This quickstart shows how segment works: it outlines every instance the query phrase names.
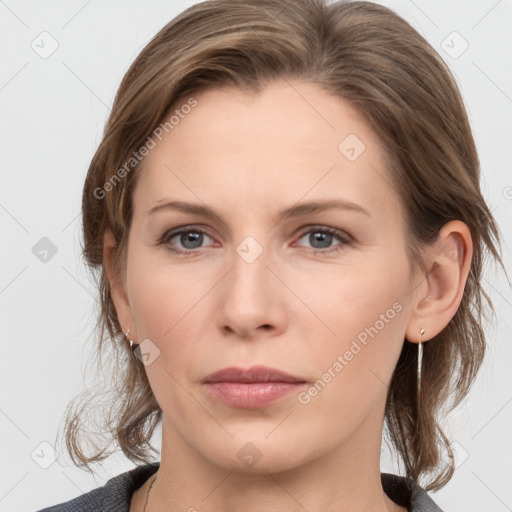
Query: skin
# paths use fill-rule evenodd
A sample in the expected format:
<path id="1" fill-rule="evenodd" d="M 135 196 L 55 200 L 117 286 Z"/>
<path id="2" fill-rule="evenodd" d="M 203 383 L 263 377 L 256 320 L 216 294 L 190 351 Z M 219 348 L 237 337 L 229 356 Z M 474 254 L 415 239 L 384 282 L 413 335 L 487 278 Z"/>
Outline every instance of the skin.
<path id="1" fill-rule="evenodd" d="M 104 265 L 110 277 L 115 305 L 123 329 L 137 342 L 148 338 L 161 352 L 145 371 L 163 413 L 161 467 L 146 510 L 255 511 L 406 511 L 386 497 L 380 481 L 380 451 L 386 393 L 403 343 L 418 343 L 420 327 L 426 331 L 421 341 L 430 340 L 448 324 L 460 304 L 473 252 L 468 226 L 457 220 L 444 225 L 437 242 L 426 249 L 428 273 L 413 272 L 405 251 L 405 225 L 400 199 L 390 184 L 379 141 L 353 107 L 310 83 L 276 81 L 258 95 L 246 95 L 235 89 L 206 90 L 194 96 L 199 103 L 148 155 L 134 194 L 126 273 L 120 282 L 113 277 L 112 264 L 116 248 L 111 231 L 106 231 Z M 373 326 L 396 302 L 403 307 L 308 404 L 299 403 L 296 393 L 260 410 L 234 408 L 210 397 L 201 382 L 208 374 L 225 367 L 264 364 L 301 377 L 310 384 L 318 380 L 366 327 Z M 339 209 L 280 219 L 280 210 L 301 203 L 335 198 L 357 203 L 370 214 Z M 148 210 L 173 199 L 212 207 L 225 221 L 164 208 L 149 215 Z M 348 134 L 356 134 L 366 148 L 355 161 L 349 161 L 337 148 Z M 195 246 L 179 235 L 158 243 L 163 235 L 185 225 L 207 232 Z M 252 236 L 264 251 L 250 264 L 235 251 L 246 236 Z M 262 458 L 249 468 L 236 455 L 249 442 L 256 446 Z M 142 511 L 151 477 L 132 497 L 131 511 Z M 353 238 L 348 244 L 335 235 L 322 243 L 317 228 L 332 227 Z M 193 252 L 192 256 L 174 253 L 170 249 Z"/>

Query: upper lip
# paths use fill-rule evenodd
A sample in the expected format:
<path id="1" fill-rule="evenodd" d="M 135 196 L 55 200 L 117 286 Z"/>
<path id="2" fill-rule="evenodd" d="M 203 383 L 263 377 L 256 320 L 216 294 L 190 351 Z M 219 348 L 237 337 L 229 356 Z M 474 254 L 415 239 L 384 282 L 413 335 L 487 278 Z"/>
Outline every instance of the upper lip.
<path id="1" fill-rule="evenodd" d="M 305 380 L 277 369 L 260 365 L 247 368 L 235 367 L 231 367 L 225 368 L 208 375 L 204 381 L 205 383 L 226 382 L 254 383 L 259 382 L 305 382 Z"/>

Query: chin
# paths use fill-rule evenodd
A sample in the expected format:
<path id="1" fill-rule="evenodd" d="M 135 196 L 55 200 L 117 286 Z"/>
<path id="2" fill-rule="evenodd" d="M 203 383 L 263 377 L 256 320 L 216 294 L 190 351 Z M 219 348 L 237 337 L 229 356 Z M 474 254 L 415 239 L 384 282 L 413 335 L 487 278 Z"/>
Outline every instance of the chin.
<path id="1" fill-rule="evenodd" d="M 289 431 L 283 431 L 285 435 L 280 436 L 276 435 L 272 440 L 273 433 L 268 438 L 268 429 L 265 434 L 251 435 L 241 433 L 228 440 L 224 439 L 224 443 L 215 443 L 215 450 L 210 448 L 205 456 L 213 464 L 225 470 L 241 474 L 262 475 L 269 473 L 277 473 L 292 470 L 314 459 L 316 450 L 310 444 L 311 436 L 301 441 L 292 437 Z"/>

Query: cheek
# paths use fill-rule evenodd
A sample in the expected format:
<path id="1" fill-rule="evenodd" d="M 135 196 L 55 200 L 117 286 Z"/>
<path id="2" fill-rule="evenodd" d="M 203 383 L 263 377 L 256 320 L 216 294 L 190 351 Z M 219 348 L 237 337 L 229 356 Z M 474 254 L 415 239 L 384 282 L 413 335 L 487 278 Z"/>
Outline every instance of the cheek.
<path id="1" fill-rule="evenodd" d="M 130 298 L 130 305 L 139 336 L 161 340 L 169 334 L 186 323 L 187 312 L 193 308 L 201 299 L 208 289 L 208 283 L 211 279 L 205 278 L 197 273 L 189 271 L 185 272 L 178 266 L 168 264 L 165 259 L 164 249 L 154 250 L 134 243 L 128 262 L 128 291 Z"/>
<path id="2" fill-rule="evenodd" d="M 392 375 L 404 341 L 403 337 L 405 308 L 398 301 L 392 302 L 388 293 L 380 296 L 376 293 L 365 301 L 363 308 L 349 315 L 340 314 L 330 320 L 337 335 L 325 336 L 319 350 L 312 350 L 309 346 L 307 356 L 315 367 L 316 379 L 298 398 L 304 422 L 327 438 L 335 439 L 348 437 L 353 432 L 362 426 L 370 415 L 378 422 L 384 406 Z"/>
<path id="3" fill-rule="evenodd" d="M 208 314 L 205 308 L 206 301 L 201 300 L 212 286 L 199 279 L 189 279 L 172 268 L 164 269 L 151 265 L 141 266 L 131 273 L 131 288 L 130 303 L 139 341 L 149 339 L 157 348 L 157 357 L 145 369 L 151 387 L 157 401 L 169 416 L 173 416 L 178 423 L 187 419 L 191 425 L 196 415 L 201 413 L 200 409 L 196 410 L 196 403 L 188 394 L 196 362 L 201 360 L 200 348 L 194 341 L 200 338 L 200 318 Z"/>
<path id="4" fill-rule="evenodd" d="M 175 266 L 158 264 L 150 257 L 138 257 L 134 253 L 129 278 L 130 305 L 139 340 L 149 339 L 157 346 L 160 352 L 155 366 L 161 366 L 174 374 L 185 375 L 191 366 L 189 361 L 198 359 L 200 348 L 195 341 L 202 338 L 200 331 L 204 326 L 204 319 L 212 316 L 208 295 L 215 283 L 211 273 L 203 276 L 195 272 L 184 272 Z M 147 367 L 148 375 L 154 371 L 153 365 Z"/>
<path id="5" fill-rule="evenodd" d="M 321 343 L 304 347 L 315 361 L 314 366 L 320 379 L 318 396 L 322 395 L 318 402 L 331 407 L 348 410 L 362 406 L 362 401 L 381 397 L 386 391 L 404 342 L 404 334 L 407 322 L 408 275 L 402 271 L 407 268 L 407 261 L 398 254 L 391 258 L 386 258 L 358 268 L 354 267 L 324 281 L 323 293 L 310 293 L 308 305 L 316 312 L 326 326 Z"/>
<path id="6" fill-rule="evenodd" d="M 402 271 L 406 268 L 406 261 L 399 254 L 387 257 L 382 252 L 378 255 L 364 255 L 354 258 L 354 264 L 326 269 L 324 275 L 316 271 L 314 278 L 306 280 L 298 277 L 294 282 L 300 282 L 300 291 L 296 289 L 312 312 L 323 321 L 326 327 L 326 338 L 332 340 L 349 340 L 378 322 L 379 331 L 385 325 L 385 330 L 390 331 L 388 319 L 397 327 L 395 319 L 400 317 L 396 310 L 404 308 L 408 292 L 408 276 Z M 382 324 L 380 315 L 384 315 Z"/>

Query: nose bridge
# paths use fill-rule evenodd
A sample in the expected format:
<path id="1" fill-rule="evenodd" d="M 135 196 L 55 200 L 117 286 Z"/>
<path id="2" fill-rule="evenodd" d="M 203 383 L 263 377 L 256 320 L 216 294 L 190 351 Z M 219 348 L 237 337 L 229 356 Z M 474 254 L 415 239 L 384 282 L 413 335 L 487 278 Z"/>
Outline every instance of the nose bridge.
<path id="1" fill-rule="evenodd" d="M 240 259 L 248 265 L 251 265 L 255 262 L 261 259 L 261 257 L 265 252 L 265 257 L 262 259 L 266 259 L 266 255 L 268 252 L 268 247 L 266 251 L 263 246 L 264 241 L 261 240 L 261 235 L 258 236 L 260 242 L 252 235 L 248 235 L 239 243 L 235 249 L 236 254 L 238 255 Z"/>
<path id="2" fill-rule="evenodd" d="M 269 250 L 253 236 L 249 235 L 244 238 L 235 248 L 235 253 L 233 257 L 232 286 L 236 287 L 237 291 L 246 292 L 257 291 L 260 296 L 265 293 L 265 289 L 267 284 L 269 271 L 267 267 L 269 263 Z"/>
<path id="3" fill-rule="evenodd" d="M 259 327 L 263 326 L 276 328 L 280 322 L 280 310 L 276 294 L 276 288 L 270 281 L 274 276 L 267 266 L 272 266 L 269 249 L 265 248 L 254 236 L 246 236 L 235 248 L 232 260 L 232 267 L 224 284 L 221 320 L 223 328 L 229 327 L 233 331 L 241 335 L 247 335 Z"/>

